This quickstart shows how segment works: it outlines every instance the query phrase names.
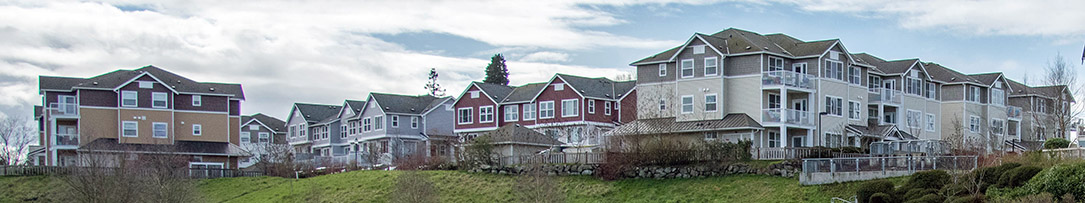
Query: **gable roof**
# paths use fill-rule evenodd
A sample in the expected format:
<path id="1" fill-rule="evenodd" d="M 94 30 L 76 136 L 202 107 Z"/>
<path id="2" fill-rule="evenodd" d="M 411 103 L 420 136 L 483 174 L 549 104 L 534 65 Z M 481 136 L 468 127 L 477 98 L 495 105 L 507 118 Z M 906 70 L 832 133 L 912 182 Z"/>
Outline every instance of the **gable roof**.
<path id="1" fill-rule="evenodd" d="M 78 88 L 99 88 L 112 89 L 120 87 L 145 74 L 157 79 L 169 88 L 178 92 L 204 94 L 215 94 L 228 95 L 238 99 L 244 100 L 244 96 L 242 88 L 240 84 L 198 82 L 151 65 L 133 70 L 117 70 L 100 75 L 88 78 L 59 77 L 49 76 L 39 76 L 39 87 L 43 90 L 70 90 Z"/>
<path id="2" fill-rule="evenodd" d="M 554 138 L 517 124 L 508 124 L 497 129 L 479 136 L 482 137 L 489 137 L 491 142 L 495 144 L 518 144 L 539 145 L 554 146 L 561 145 L 561 142 Z"/>
<path id="3" fill-rule="evenodd" d="M 519 102 L 530 101 L 540 92 L 547 86 L 547 82 L 543 82 L 541 83 L 531 83 L 520 86 L 515 88 L 503 99 L 497 102 Z"/>
<path id="4" fill-rule="evenodd" d="M 342 107 L 335 105 L 317 104 L 299 103 L 295 103 L 295 108 L 302 113 L 306 121 L 311 124 L 315 123 L 319 123 L 326 120 L 335 118 L 337 114 L 338 114 Z"/>
<path id="5" fill-rule="evenodd" d="M 371 98 L 380 105 L 385 113 L 414 114 L 421 114 L 432 108 L 436 107 L 448 97 L 440 97 L 440 98 L 428 95 L 424 95 L 412 96 L 392 94 L 380 93 L 370 93 Z"/>
<path id="6" fill-rule="evenodd" d="M 582 95 L 586 97 L 609 99 L 616 99 L 621 98 L 621 94 L 628 92 L 630 88 L 634 87 L 635 85 L 630 86 L 629 83 L 636 83 L 633 81 L 616 82 L 607 78 L 600 77 L 598 78 L 590 78 L 559 73 L 557 76 L 563 80 L 563 81 Z"/>
<path id="7" fill-rule="evenodd" d="M 648 64 L 658 62 L 669 62 L 673 61 L 673 57 L 677 55 L 685 45 L 689 44 L 693 39 L 701 39 L 712 48 L 724 54 L 737 54 L 763 52 L 771 53 L 784 56 L 795 57 L 820 56 L 834 46 L 841 43 L 839 39 L 832 39 L 812 41 L 803 41 L 785 34 L 778 33 L 763 35 L 750 31 L 734 28 L 728 28 L 709 35 L 696 33 L 684 44 L 636 61 L 630 65 Z"/>
<path id="8" fill-rule="evenodd" d="M 917 59 L 907 59 L 893 60 L 891 61 L 882 59 L 882 58 L 866 53 L 860 53 L 852 55 L 858 57 L 857 61 L 861 61 L 869 65 L 875 66 L 880 72 L 887 74 L 902 74 L 906 72 L 914 65 L 920 61 Z"/>
<path id="9" fill-rule="evenodd" d="M 1000 72 L 991 72 L 993 73 L 988 73 L 972 74 L 968 75 L 971 77 L 978 80 L 981 84 L 987 85 L 991 85 L 1003 74 Z"/>
<path id="10" fill-rule="evenodd" d="M 978 84 L 983 84 L 980 81 L 967 75 L 945 67 L 939 64 L 931 62 L 924 62 L 923 64 L 927 71 L 928 71 L 928 75 L 932 77 L 933 79 L 948 83 L 955 83 L 970 82 Z"/>
<path id="11" fill-rule="evenodd" d="M 353 112 L 356 113 L 360 112 L 365 106 L 366 102 L 365 101 L 353 100 L 345 100 L 345 104 L 350 107 Z"/>
<path id="12" fill-rule="evenodd" d="M 249 116 L 242 116 L 242 123 L 245 124 L 255 121 L 260 123 L 274 132 L 277 133 L 284 132 L 281 130 L 285 129 L 286 124 L 285 121 L 260 113 Z"/>
<path id="13" fill-rule="evenodd" d="M 1024 84 L 1011 79 L 1006 78 L 1008 82 L 1007 84 L 1010 88 L 1013 91 L 1009 91 L 1011 96 L 1020 95 L 1025 95 L 1029 93 L 1030 93 L 1030 87 L 1028 87 Z"/>
<path id="14" fill-rule="evenodd" d="M 726 115 L 723 119 L 715 120 L 707 120 L 679 122 L 674 118 L 639 119 L 629 123 L 620 126 L 612 130 L 613 135 L 633 135 L 656 134 L 681 133 L 686 132 L 701 132 L 717 130 L 751 129 L 762 129 L 763 127 L 755 120 L 743 113 L 734 113 Z"/>
<path id="15" fill-rule="evenodd" d="M 514 87 L 503 85 L 493 84 L 474 81 L 473 80 L 472 84 L 478 87 L 480 91 L 485 92 L 485 95 L 488 95 L 492 101 L 499 102 L 504 98 L 511 92 L 512 92 Z"/>

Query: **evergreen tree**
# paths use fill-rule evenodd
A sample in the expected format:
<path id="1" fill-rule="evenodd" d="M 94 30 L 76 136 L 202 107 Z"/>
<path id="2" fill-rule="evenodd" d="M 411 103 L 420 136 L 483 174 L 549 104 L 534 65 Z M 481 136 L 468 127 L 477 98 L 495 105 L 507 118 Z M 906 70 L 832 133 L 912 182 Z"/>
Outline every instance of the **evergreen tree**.
<path id="1" fill-rule="evenodd" d="M 428 81 L 424 88 L 428 91 L 428 94 L 432 96 L 439 97 L 444 96 L 445 92 L 445 89 L 441 88 L 437 81 L 439 75 L 435 69 L 436 68 L 431 68 L 431 70 L 429 74 Z"/>
<path id="2" fill-rule="evenodd" d="M 493 84 L 506 85 L 509 83 L 508 76 L 508 72 L 504 57 L 500 54 L 495 54 L 491 59 L 491 63 L 487 67 L 485 71 L 486 77 L 483 82 Z"/>

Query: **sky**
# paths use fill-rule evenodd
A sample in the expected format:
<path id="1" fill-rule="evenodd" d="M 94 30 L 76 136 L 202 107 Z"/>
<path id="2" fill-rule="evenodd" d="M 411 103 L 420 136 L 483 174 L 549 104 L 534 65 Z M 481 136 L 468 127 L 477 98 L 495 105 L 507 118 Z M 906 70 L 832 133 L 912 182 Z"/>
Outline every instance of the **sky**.
<path id="1" fill-rule="evenodd" d="M 346 99 L 364 100 L 369 91 L 412 95 L 423 94 L 428 72 L 433 67 L 440 73 L 439 82 L 450 96 L 458 96 L 471 81 L 481 81 L 491 56 L 500 52 L 506 57 L 511 85 L 546 81 L 556 73 L 598 77 L 612 77 L 635 72 L 629 63 L 679 45 L 695 33 L 711 34 L 732 27 L 765 34 L 784 33 L 803 40 L 840 39 L 850 52 L 865 52 L 887 59 L 919 59 L 941 64 L 964 73 L 1002 72 L 1020 82 L 1028 73 L 1036 84 L 1044 66 L 1059 55 L 1079 69 L 1085 38 L 1085 0 L 987 1 L 926 0 L 904 1 L 882 0 L 786 0 L 746 1 L 650 0 L 617 1 L 569 0 L 537 1 L 417 1 L 413 0 L 369 1 L 203 1 L 152 1 L 130 0 L 104 1 L 42 1 L 0 0 L 0 117 L 31 115 L 32 105 L 40 105 L 38 75 L 90 77 L 119 69 L 136 69 L 150 64 L 202 82 L 242 83 L 247 99 L 242 105 L 242 114 L 262 113 L 285 118 L 294 102 L 340 104 Z"/>

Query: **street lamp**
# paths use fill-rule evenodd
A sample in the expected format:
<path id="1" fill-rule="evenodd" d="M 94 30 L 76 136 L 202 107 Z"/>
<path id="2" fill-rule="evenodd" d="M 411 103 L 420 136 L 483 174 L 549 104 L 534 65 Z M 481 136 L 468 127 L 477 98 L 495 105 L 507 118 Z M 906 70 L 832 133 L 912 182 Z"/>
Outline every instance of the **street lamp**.
<path id="1" fill-rule="evenodd" d="M 818 115 L 818 132 L 817 136 L 815 136 L 819 144 L 820 142 L 824 147 L 824 143 L 821 143 L 821 137 L 823 132 L 822 131 L 822 117 L 829 114 L 829 112 L 820 112 Z"/>

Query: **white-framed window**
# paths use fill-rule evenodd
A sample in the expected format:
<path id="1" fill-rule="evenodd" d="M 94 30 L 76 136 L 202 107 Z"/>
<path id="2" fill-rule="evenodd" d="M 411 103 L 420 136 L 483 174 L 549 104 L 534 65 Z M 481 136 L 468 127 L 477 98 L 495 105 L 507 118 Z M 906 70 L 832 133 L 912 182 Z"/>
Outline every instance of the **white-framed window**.
<path id="1" fill-rule="evenodd" d="M 411 128 L 413 129 L 417 129 L 419 126 L 419 117 L 416 117 L 412 116 L 411 119 Z"/>
<path id="2" fill-rule="evenodd" d="M 508 106 L 504 106 L 504 121 L 515 121 L 519 120 L 519 113 L 518 109 L 519 105 L 506 105 Z"/>
<path id="3" fill-rule="evenodd" d="M 569 117 L 578 116 L 579 114 L 579 106 L 578 101 L 580 100 L 574 99 L 568 99 L 560 101 L 562 102 L 562 117 Z"/>
<path id="4" fill-rule="evenodd" d="M 523 111 L 523 120 L 534 120 L 536 116 L 536 105 L 532 103 L 527 103 L 529 104 L 524 104 L 522 105 Z"/>
<path id="5" fill-rule="evenodd" d="M 659 101 L 659 110 L 662 111 L 666 110 L 667 108 L 667 99 L 665 98 L 661 98 Z"/>
<path id="6" fill-rule="evenodd" d="M 364 118 L 363 119 L 363 132 L 369 132 L 373 130 L 372 125 L 372 118 L 368 117 Z"/>
<path id="7" fill-rule="evenodd" d="M 695 45 L 690 47 L 693 49 L 693 54 L 704 54 L 705 52 L 705 45 Z"/>
<path id="8" fill-rule="evenodd" d="M 968 91 L 966 97 L 967 95 L 967 101 L 979 102 L 980 94 L 981 94 L 980 89 L 979 87 L 973 86 L 968 86 Z"/>
<path id="9" fill-rule="evenodd" d="M 717 57 L 706 57 L 704 60 L 704 75 L 709 76 L 714 76 L 718 75 L 718 61 Z"/>
<path id="10" fill-rule="evenodd" d="M 841 147 L 842 143 L 841 139 L 842 137 L 840 134 L 827 132 L 828 133 L 824 133 L 825 137 L 825 142 L 827 146 L 828 147 L 832 148 Z"/>
<path id="11" fill-rule="evenodd" d="M 593 99 L 586 99 L 587 101 L 587 106 L 588 104 L 587 110 L 589 114 L 595 114 L 595 100 Z"/>
<path id="12" fill-rule="evenodd" d="M 878 93 L 882 85 L 881 78 L 881 77 L 873 75 L 868 76 L 868 91 Z"/>
<path id="13" fill-rule="evenodd" d="M 936 122 L 936 118 L 934 114 L 933 114 L 927 113 L 929 114 L 926 114 L 927 119 L 926 120 L 926 130 L 932 132 L 936 131 L 935 130 Z"/>
<path id="14" fill-rule="evenodd" d="M 480 94 L 480 91 L 474 90 L 476 91 L 469 91 L 470 97 L 471 98 L 478 98 Z"/>
<path id="15" fill-rule="evenodd" d="M 248 126 L 249 130 L 253 130 L 253 131 L 261 129 L 260 128 L 260 126 L 255 124 L 251 125 Z"/>
<path id="16" fill-rule="evenodd" d="M 553 84 L 554 91 L 563 91 L 565 86 L 564 85 L 563 83 L 555 83 L 557 84 Z"/>
<path id="17" fill-rule="evenodd" d="M 784 61 L 782 58 L 774 57 L 769 57 L 769 68 L 768 66 L 769 71 L 780 71 L 784 69 Z"/>
<path id="18" fill-rule="evenodd" d="M 857 120 L 861 119 L 862 106 L 860 102 L 859 101 L 849 100 L 849 119 Z"/>
<path id="19" fill-rule="evenodd" d="M 772 93 L 768 93 L 770 94 L 767 94 L 768 99 L 767 100 L 767 105 L 768 109 L 777 109 L 781 108 L 781 98 L 779 94 Z"/>
<path id="20" fill-rule="evenodd" d="M 768 145 L 771 149 L 772 148 L 780 147 L 780 136 L 779 132 L 773 131 L 768 131 L 767 135 L 768 139 Z"/>
<path id="21" fill-rule="evenodd" d="M 843 101 L 841 97 L 836 97 L 826 96 L 825 99 L 825 112 L 828 112 L 829 114 L 838 116 L 842 116 L 842 105 Z"/>
<path id="22" fill-rule="evenodd" d="M 147 81 L 138 81 L 138 87 L 144 89 L 153 89 L 153 82 Z"/>
<path id="23" fill-rule="evenodd" d="M 202 106 L 202 96 L 200 95 L 192 95 L 192 106 Z"/>
<path id="24" fill-rule="evenodd" d="M 340 126 L 340 138 L 346 138 L 348 135 L 348 125 L 346 124 L 344 124 Z"/>
<path id="25" fill-rule="evenodd" d="M 935 83 L 931 82 L 927 82 L 926 85 L 927 86 L 926 93 L 926 98 L 935 99 L 936 97 L 937 87 Z"/>
<path id="26" fill-rule="evenodd" d="M 908 127 L 913 128 L 918 128 L 920 127 L 922 112 L 908 109 L 906 113 L 906 123 Z"/>
<path id="27" fill-rule="evenodd" d="M 681 75 L 682 78 L 693 77 L 694 75 L 694 63 L 693 59 L 686 59 L 681 61 L 681 65 L 680 69 Z"/>
<path id="28" fill-rule="evenodd" d="M 373 117 L 373 129 L 376 130 L 382 130 L 385 119 L 384 121 L 384 116 L 377 116 Z"/>
<path id="29" fill-rule="evenodd" d="M 479 107 L 479 122 L 482 123 L 489 123 L 494 121 L 494 113 L 493 111 L 494 107 L 492 106 L 483 106 Z"/>
<path id="30" fill-rule="evenodd" d="M 681 113 L 685 114 L 686 113 L 692 113 L 694 110 L 694 99 L 692 95 L 683 95 L 681 98 Z"/>
<path id="31" fill-rule="evenodd" d="M 137 101 L 138 96 L 138 92 L 134 91 L 122 91 L 122 100 L 121 105 L 124 107 L 134 107 L 138 106 L 138 99 Z"/>
<path id="32" fill-rule="evenodd" d="M 611 115 L 612 111 L 612 102 L 608 101 L 605 101 L 604 104 L 604 114 L 607 115 Z"/>
<path id="33" fill-rule="evenodd" d="M 240 132 L 240 142 L 243 143 L 250 143 L 251 141 L 251 133 L 249 132 Z"/>
<path id="34" fill-rule="evenodd" d="M 399 126 L 399 116 L 397 115 L 392 115 L 391 117 L 390 115 L 391 123 L 391 127 L 396 128 L 400 127 Z"/>
<path id="35" fill-rule="evenodd" d="M 457 111 L 458 123 L 461 124 L 469 124 L 473 122 L 473 108 L 471 107 L 467 107 L 465 108 L 459 108 Z"/>
<path id="36" fill-rule="evenodd" d="M 982 120 L 977 116 L 970 116 L 969 131 L 973 133 L 977 133 L 980 131 Z"/>
<path id="37" fill-rule="evenodd" d="M 541 101 L 543 102 L 539 102 L 539 109 L 538 107 L 539 113 L 538 118 L 554 118 L 555 112 L 555 102 L 553 101 Z"/>
<path id="38" fill-rule="evenodd" d="M 125 137 L 138 137 L 138 122 L 134 121 L 123 121 L 122 124 L 122 136 Z"/>
<path id="39" fill-rule="evenodd" d="M 261 143 L 266 143 L 270 142 L 270 134 L 267 132 L 259 132 L 258 135 L 259 136 L 258 139 L 259 139 L 258 142 Z"/>
<path id="40" fill-rule="evenodd" d="M 843 81 L 845 80 L 843 76 L 843 63 L 838 61 L 834 61 L 826 60 L 825 62 L 824 72 L 824 76 L 822 77 L 831 78 Z"/>
<path id="41" fill-rule="evenodd" d="M 1001 82 L 996 81 L 994 86 L 991 89 L 991 94 L 990 103 L 998 105 L 1005 105 L 1005 98 L 1004 91 L 1001 87 Z"/>
<path id="42" fill-rule="evenodd" d="M 840 60 L 840 58 L 841 52 L 837 51 L 830 51 L 829 54 L 829 59 L 834 60 Z"/>
<path id="43" fill-rule="evenodd" d="M 707 140 L 715 140 L 719 138 L 718 133 L 719 132 L 705 132 L 704 135 L 704 139 Z"/>
<path id="44" fill-rule="evenodd" d="M 717 95 L 715 94 L 706 94 L 705 97 L 705 106 L 704 110 L 707 112 L 713 112 L 717 111 Z"/>
<path id="45" fill-rule="evenodd" d="M 168 136 L 168 124 L 164 122 L 153 122 L 152 125 L 152 133 L 153 131 L 152 137 L 155 138 L 167 138 Z"/>
<path id="46" fill-rule="evenodd" d="M 659 64 L 659 76 L 666 76 L 667 74 L 667 64 L 665 63 L 661 63 L 663 64 Z"/>
<path id="47" fill-rule="evenodd" d="M 155 108 L 167 108 L 167 103 L 168 97 L 167 93 L 156 92 L 152 92 L 152 107 Z"/>
<path id="48" fill-rule="evenodd" d="M 202 134 L 202 125 L 200 124 L 193 124 L 192 127 L 192 134 L 195 136 L 201 136 Z M 302 130 L 302 134 L 303 136 L 306 135 L 305 130 Z"/>
<path id="49" fill-rule="evenodd" d="M 1043 99 L 1039 99 L 1036 103 L 1037 108 L 1036 106 L 1037 111 L 1042 113 L 1046 113 L 1047 101 Z"/>
<path id="50" fill-rule="evenodd" d="M 1002 135 L 1005 131 L 1005 123 L 1003 120 L 997 119 L 992 119 L 991 122 L 991 129 L 992 133 L 998 135 Z"/>
<path id="51" fill-rule="evenodd" d="M 849 69 L 849 73 L 850 83 L 854 84 L 861 85 L 861 79 L 862 73 L 860 68 L 855 66 L 851 66 Z"/>

